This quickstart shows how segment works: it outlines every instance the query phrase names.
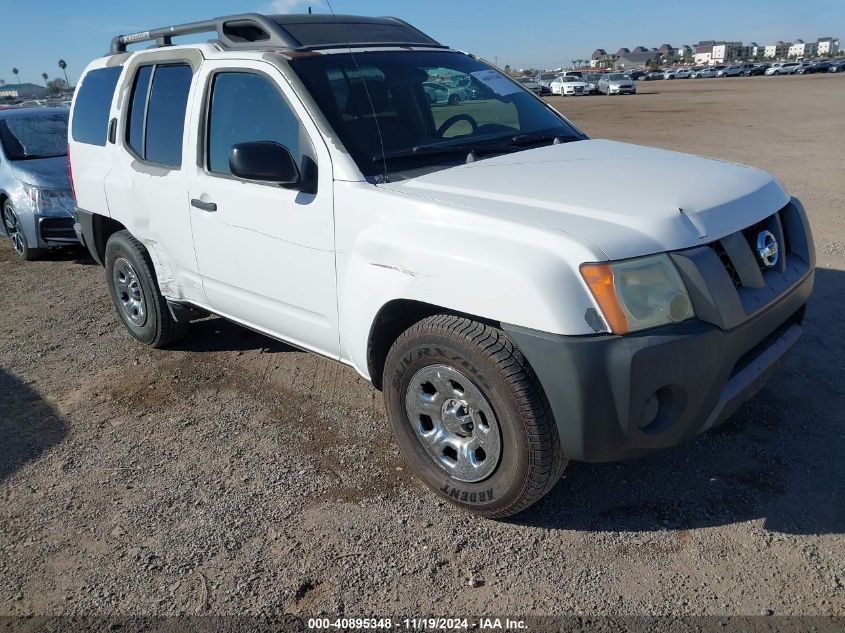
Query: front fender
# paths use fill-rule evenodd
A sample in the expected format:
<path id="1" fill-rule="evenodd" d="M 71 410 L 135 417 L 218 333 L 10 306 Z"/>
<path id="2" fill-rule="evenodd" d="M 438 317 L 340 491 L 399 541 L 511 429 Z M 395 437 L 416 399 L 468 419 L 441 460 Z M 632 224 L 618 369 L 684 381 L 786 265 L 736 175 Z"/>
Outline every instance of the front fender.
<path id="1" fill-rule="evenodd" d="M 573 335 L 596 333 L 585 318 L 588 310 L 597 308 L 578 271 L 579 263 L 604 259 L 603 255 L 566 234 L 530 225 L 518 224 L 422 201 L 410 202 L 402 195 L 400 213 L 381 212 L 365 227 L 351 235 L 348 247 L 338 251 L 338 292 L 340 331 L 344 357 L 365 377 L 370 378 L 367 366 L 367 347 L 372 325 L 382 307 L 396 299 L 412 300 L 495 321 L 552 333 Z M 386 200 L 380 200 L 380 204 L 368 207 L 384 209 Z M 338 210 L 338 218 L 344 217 L 344 211 Z"/>

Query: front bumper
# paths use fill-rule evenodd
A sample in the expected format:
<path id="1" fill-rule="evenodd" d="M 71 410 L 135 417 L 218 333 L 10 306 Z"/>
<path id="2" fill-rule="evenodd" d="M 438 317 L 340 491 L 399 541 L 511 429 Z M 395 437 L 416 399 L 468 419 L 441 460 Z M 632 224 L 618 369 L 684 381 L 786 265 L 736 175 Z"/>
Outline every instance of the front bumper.
<path id="1" fill-rule="evenodd" d="M 74 218 L 70 216 L 37 216 L 36 221 L 38 229 L 39 240 L 48 246 L 68 244 L 69 245 L 78 244 L 79 240 L 74 230 Z"/>
<path id="2" fill-rule="evenodd" d="M 775 216 L 789 238 L 788 262 L 780 269 L 766 272 L 765 287 L 735 287 L 723 266 L 724 279 L 714 272 L 718 263 L 715 247 L 705 246 L 676 254 L 676 263 L 689 288 L 694 283 L 693 301 L 699 318 L 683 323 L 627 335 L 561 336 L 503 324 L 504 329 L 535 370 L 551 406 L 565 453 L 574 460 L 605 462 L 637 457 L 676 445 L 721 423 L 760 390 L 801 337 L 804 312 L 814 284 L 812 238 L 800 203 L 795 202 Z M 710 272 L 715 279 L 694 278 L 699 272 Z M 760 300 L 770 293 L 774 297 L 764 303 Z M 799 233 L 806 230 L 803 245 Z"/>

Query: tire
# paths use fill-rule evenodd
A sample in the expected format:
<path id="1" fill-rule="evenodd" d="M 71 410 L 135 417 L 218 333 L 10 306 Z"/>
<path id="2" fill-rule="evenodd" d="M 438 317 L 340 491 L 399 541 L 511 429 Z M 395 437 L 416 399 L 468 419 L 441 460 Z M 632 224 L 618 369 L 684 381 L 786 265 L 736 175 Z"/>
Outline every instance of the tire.
<path id="1" fill-rule="evenodd" d="M 448 103 L 451 105 L 456 105 L 460 103 L 461 99 L 459 95 L 455 94 L 448 96 Z"/>
<path id="2" fill-rule="evenodd" d="M 541 499 L 557 483 L 567 464 L 550 407 L 538 379 L 524 357 L 501 330 L 458 316 L 436 315 L 417 323 L 400 336 L 389 351 L 384 368 L 384 394 L 386 406 L 401 451 L 420 479 L 439 496 L 464 509 L 489 518 L 503 518 L 519 513 Z M 466 445 L 463 459 L 452 445 Z"/>
<path id="3" fill-rule="evenodd" d="M 119 316 L 132 336 L 140 342 L 155 348 L 161 348 L 183 337 L 187 332 L 187 326 L 176 322 L 172 316 L 166 302 L 159 289 L 152 262 L 144 246 L 127 231 L 114 232 L 106 244 L 105 259 L 106 279 L 112 299 Z"/>
<path id="4" fill-rule="evenodd" d="M 13 249 L 20 258 L 26 261 L 32 261 L 41 257 L 44 250 L 30 247 L 27 240 L 14 207 L 9 199 L 3 203 L 2 216 L 3 228 L 6 235 L 10 240 Z"/>

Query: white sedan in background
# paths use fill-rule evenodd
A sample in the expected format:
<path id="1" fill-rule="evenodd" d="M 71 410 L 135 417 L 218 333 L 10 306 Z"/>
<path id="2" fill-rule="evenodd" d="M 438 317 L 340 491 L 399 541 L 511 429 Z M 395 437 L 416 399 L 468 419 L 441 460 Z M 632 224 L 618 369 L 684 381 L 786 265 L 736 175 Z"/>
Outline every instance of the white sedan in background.
<path id="1" fill-rule="evenodd" d="M 574 76 L 558 76 L 550 83 L 550 87 L 554 95 L 567 96 L 580 96 L 588 93 L 589 89 L 588 84 L 578 77 Z"/>
<path id="2" fill-rule="evenodd" d="M 664 74 L 664 79 L 668 80 L 673 79 L 687 79 L 691 77 L 692 72 L 690 69 L 680 68 L 667 70 Z"/>

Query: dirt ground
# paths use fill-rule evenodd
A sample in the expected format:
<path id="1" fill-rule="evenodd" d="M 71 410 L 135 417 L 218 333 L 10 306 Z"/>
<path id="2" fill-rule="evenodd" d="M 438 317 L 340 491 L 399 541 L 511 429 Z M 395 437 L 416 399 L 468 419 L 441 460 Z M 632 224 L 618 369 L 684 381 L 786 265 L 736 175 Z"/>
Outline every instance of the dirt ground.
<path id="1" fill-rule="evenodd" d="M 845 304 L 845 75 L 640 83 L 639 96 L 554 98 L 550 101 L 590 135 L 664 147 L 758 166 L 771 171 L 807 206 L 820 255 L 816 289 L 800 347 L 766 388 L 723 427 L 682 446 L 647 459 L 611 465 L 573 464 L 547 499 L 509 522 L 482 521 L 439 501 L 410 476 L 392 440 L 380 394 L 349 369 L 300 352 L 215 318 L 201 323 L 175 350 L 155 351 L 136 345 L 124 331 L 108 298 L 103 271 L 79 253 L 19 264 L 5 240 L 0 248 L 0 615 L 61 614 L 291 613 L 378 616 L 409 614 L 845 614 L 845 337 L 840 312 Z M 660 172 L 647 182 L 628 182 L 630 189 L 662 186 Z M 607 179 L 626 179 L 608 167 Z"/>

